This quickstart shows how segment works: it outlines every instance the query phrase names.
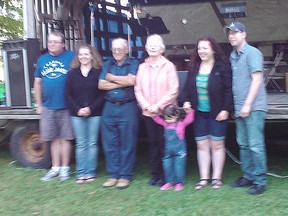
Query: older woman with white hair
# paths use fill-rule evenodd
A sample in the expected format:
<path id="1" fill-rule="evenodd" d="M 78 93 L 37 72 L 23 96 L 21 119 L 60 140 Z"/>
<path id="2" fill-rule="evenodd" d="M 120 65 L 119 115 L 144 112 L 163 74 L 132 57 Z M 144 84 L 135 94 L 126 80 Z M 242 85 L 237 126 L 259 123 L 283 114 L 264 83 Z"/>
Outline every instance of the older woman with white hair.
<path id="1" fill-rule="evenodd" d="M 148 184 L 151 185 L 162 186 L 164 182 L 163 175 L 162 159 L 164 147 L 163 127 L 155 123 L 152 118 L 162 113 L 162 109 L 169 104 L 176 104 L 179 91 L 179 81 L 175 65 L 163 56 L 165 50 L 165 46 L 163 40 L 160 35 L 155 34 L 148 36 L 145 48 L 149 57 L 139 66 L 136 78 L 136 83 L 134 87 L 136 99 L 141 108 L 148 136 L 150 161 L 151 173 L 152 177 Z"/>

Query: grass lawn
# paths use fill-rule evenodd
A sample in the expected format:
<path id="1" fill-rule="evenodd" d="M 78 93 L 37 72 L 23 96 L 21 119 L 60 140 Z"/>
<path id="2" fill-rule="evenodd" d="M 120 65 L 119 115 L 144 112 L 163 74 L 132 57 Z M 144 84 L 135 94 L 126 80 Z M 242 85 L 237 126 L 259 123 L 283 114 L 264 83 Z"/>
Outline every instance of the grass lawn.
<path id="1" fill-rule="evenodd" d="M 102 183 L 106 180 L 106 175 L 103 157 L 100 158 L 97 181 L 89 184 L 79 185 L 75 184 L 75 174 L 68 182 L 59 183 L 57 179 L 44 183 L 39 182 L 39 178 L 45 174 L 46 170 L 36 170 L 19 167 L 13 160 L 8 150 L 0 148 L 0 215 L 7 216 L 24 216 L 28 215 L 55 216 L 89 215 L 120 216 L 132 215 L 138 216 L 179 215 L 183 216 L 198 215 L 218 216 L 233 215 L 247 215 L 251 216 L 262 215 L 288 215 L 288 179 L 282 179 L 269 176 L 268 191 L 261 195 L 257 196 L 252 196 L 247 194 L 247 188 L 233 189 L 229 187 L 229 183 L 241 175 L 239 166 L 229 158 L 227 158 L 223 176 L 224 186 L 218 190 L 214 190 L 210 187 L 207 187 L 202 190 L 196 191 L 192 188 L 199 178 L 194 147 L 189 152 L 189 159 L 187 162 L 187 175 L 185 189 L 182 191 L 160 191 L 159 188 L 148 186 L 149 174 L 147 155 L 147 149 L 140 146 L 138 150 L 138 155 L 135 178 L 128 189 L 124 190 L 118 190 L 113 188 L 105 189 L 101 187 Z M 269 171 L 282 175 L 288 175 L 288 148 L 280 146 L 270 146 L 268 149 Z M 237 148 L 230 146 L 234 148 L 233 152 L 237 155 Z"/>

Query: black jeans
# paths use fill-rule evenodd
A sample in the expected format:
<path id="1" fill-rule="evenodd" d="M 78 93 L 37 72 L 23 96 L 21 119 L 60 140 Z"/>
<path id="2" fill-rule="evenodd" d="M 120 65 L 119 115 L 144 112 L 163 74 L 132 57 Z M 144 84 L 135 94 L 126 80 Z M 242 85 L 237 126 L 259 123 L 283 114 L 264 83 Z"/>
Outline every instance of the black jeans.
<path id="1" fill-rule="evenodd" d="M 164 130 L 163 126 L 160 125 L 154 122 L 154 121 L 151 117 L 143 116 L 148 137 L 149 147 L 149 158 L 150 162 L 151 174 L 153 178 L 162 179 L 163 179 L 163 170 L 162 161 L 164 150 Z"/>

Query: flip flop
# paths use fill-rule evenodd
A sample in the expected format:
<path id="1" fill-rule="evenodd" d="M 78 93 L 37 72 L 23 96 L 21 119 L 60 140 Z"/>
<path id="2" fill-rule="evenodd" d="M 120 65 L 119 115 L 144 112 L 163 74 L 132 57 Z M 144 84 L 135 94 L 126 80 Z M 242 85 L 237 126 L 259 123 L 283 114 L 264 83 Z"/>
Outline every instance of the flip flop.
<path id="1" fill-rule="evenodd" d="M 86 177 L 85 183 L 90 183 L 95 181 L 97 179 L 94 177 Z"/>
<path id="2" fill-rule="evenodd" d="M 78 177 L 76 180 L 77 185 L 78 184 L 82 184 L 86 182 L 86 178 L 84 177 Z"/>

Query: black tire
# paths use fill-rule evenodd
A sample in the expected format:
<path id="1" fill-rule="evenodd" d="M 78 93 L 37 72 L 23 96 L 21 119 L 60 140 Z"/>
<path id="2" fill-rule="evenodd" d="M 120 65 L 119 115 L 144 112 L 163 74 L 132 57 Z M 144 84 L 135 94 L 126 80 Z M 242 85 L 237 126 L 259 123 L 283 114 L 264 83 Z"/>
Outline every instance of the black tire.
<path id="1" fill-rule="evenodd" d="M 17 126 L 13 133 L 11 137 L 10 144 L 10 150 L 14 159 L 22 166 L 26 167 L 37 168 L 50 168 L 51 164 L 50 146 L 46 142 L 40 141 L 40 136 L 39 131 L 38 122 L 31 121 L 30 123 L 25 123 Z"/>

